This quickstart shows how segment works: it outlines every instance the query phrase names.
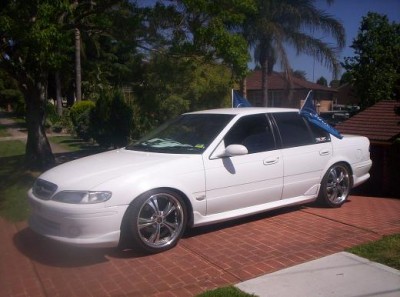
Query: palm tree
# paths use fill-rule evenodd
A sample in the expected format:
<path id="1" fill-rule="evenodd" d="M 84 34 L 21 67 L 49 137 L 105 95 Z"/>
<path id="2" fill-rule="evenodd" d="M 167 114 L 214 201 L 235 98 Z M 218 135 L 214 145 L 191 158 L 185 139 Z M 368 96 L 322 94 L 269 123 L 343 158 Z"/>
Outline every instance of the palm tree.
<path id="1" fill-rule="evenodd" d="M 338 50 L 342 49 L 345 44 L 345 33 L 343 25 L 337 20 L 323 11 L 316 8 L 314 0 L 256 0 L 257 6 L 257 12 L 253 15 L 248 17 L 244 25 L 244 34 L 249 44 L 250 48 L 254 50 L 254 57 L 261 67 L 262 73 L 262 95 L 264 106 L 268 106 L 268 84 L 267 75 L 271 72 L 276 61 L 280 61 L 286 75 L 290 76 L 290 66 L 286 50 L 287 46 L 291 46 L 295 48 L 298 54 L 306 54 L 312 56 L 318 61 L 324 64 L 336 74 L 339 69 L 339 63 L 336 55 Z M 337 47 L 333 47 L 329 44 L 320 39 L 313 36 L 313 32 L 319 32 L 330 35 L 334 38 L 337 43 Z M 333 2 L 332 0 L 326 0 L 329 4 Z"/>

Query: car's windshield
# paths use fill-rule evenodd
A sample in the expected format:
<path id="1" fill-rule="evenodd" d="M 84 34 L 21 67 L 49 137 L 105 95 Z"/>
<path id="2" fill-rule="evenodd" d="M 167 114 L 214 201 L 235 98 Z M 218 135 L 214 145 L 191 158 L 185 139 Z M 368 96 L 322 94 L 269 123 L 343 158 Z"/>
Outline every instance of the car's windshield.
<path id="1" fill-rule="evenodd" d="M 198 154 L 202 153 L 233 117 L 232 115 L 216 114 L 186 114 L 164 124 L 155 130 L 146 135 L 138 141 L 126 147 L 126 149 L 131 150 L 145 151 L 166 153 L 183 154 Z"/>

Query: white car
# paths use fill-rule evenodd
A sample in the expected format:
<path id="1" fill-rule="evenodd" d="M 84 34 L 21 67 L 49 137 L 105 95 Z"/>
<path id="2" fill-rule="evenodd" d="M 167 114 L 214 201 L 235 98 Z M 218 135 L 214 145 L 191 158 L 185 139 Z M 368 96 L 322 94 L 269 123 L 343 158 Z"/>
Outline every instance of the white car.
<path id="1" fill-rule="evenodd" d="M 94 247 L 113 247 L 128 240 L 135 249 L 150 253 L 155 253 L 169 249 L 176 245 L 186 228 L 224 221 L 290 205 L 309 202 L 318 199 L 330 207 L 339 207 L 347 200 L 351 188 L 360 184 L 368 179 L 371 164 L 368 138 L 348 135 L 340 140 L 303 119 L 297 109 L 267 108 L 234 108 L 187 113 L 163 125 L 140 140 L 124 148 L 91 156 L 60 165 L 42 174 L 28 193 L 31 210 L 29 225 L 35 231 L 50 238 L 70 244 Z"/>

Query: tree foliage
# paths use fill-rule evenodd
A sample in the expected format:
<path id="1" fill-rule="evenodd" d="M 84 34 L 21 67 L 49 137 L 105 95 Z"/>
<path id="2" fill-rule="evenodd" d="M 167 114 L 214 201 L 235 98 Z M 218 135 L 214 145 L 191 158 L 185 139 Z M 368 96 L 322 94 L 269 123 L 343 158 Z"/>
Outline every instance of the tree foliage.
<path id="1" fill-rule="evenodd" d="M 91 119 L 91 115 L 92 111 L 95 107 L 95 102 L 88 100 L 83 101 L 75 103 L 70 110 L 70 118 L 76 135 L 86 141 L 88 141 L 92 136 L 92 126 L 90 121 Z"/>
<path id="2" fill-rule="evenodd" d="M 121 27 L 114 24 L 126 19 L 121 15 L 128 11 L 131 17 L 134 11 L 124 8 L 132 6 L 126 0 L 72 1 L 68 0 L 46 1 L 28 1 L 16 0 L 14 1 L 4 1 L 0 10 L 0 67 L 12 78 L 18 82 L 18 86 L 24 95 L 27 111 L 26 116 L 28 132 L 26 151 L 27 165 L 31 168 L 43 169 L 54 164 L 54 158 L 45 131 L 45 120 L 49 78 L 52 73 L 57 73 L 64 69 L 71 69 L 72 56 L 74 44 L 73 31 L 77 26 L 94 39 L 99 35 L 108 37 L 101 46 L 102 50 L 105 43 L 118 43 L 119 39 L 111 35 L 107 28 L 121 29 Z M 96 78 L 100 76 L 101 70 L 110 69 L 110 64 L 100 67 L 100 62 L 93 66 L 97 71 Z M 125 33 L 118 32 L 128 39 L 132 36 L 129 30 L 135 31 L 133 27 L 125 26 Z M 102 55 L 103 60 L 120 62 L 118 59 L 105 59 Z M 71 76 L 71 72 L 64 77 L 64 82 Z M 108 76 L 115 76 L 113 73 Z M 106 86 L 111 82 L 107 81 Z"/>
<path id="3" fill-rule="evenodd" d="M 265 45 L 274 50 L 266 52 L 269 59 L 275 58 L 286 63 L 284 44 L 295 47 L 300 53 L 313 54 L 335 68 L 334 52 L 329 46 L 305 33 L 303 27 L 320 30 L 334 36 L 341 47 L 342 31 L 340 23 L 315 8 L 312 0 L 297 1 L 289 0 L 182 0 L 139 2 L 127 0 L 43 0 L 39 1 L 5 0 L 0 8 L 0 67 L 23 94 L 27 110 L 28 138 L 26 156 L 30 167 L 46 168 L 55 161 L 44 130 L 48 97 L 67 97 L 71 106 L 78 95 L 79 75 L 75 79 L 74 56 L 79 54 L 82 71 L 82 98 L 97 101 L 93 113 L 85 111 L 78 120 L 80 126 L 79 131 L 85 138 L 93 123 L 105 131 L 95 137 L 103 145 L 121 146 L 126 143 L 128 135 L 136 137 L 149 128 L 177 114 L 190 110 L 225 106 L 229 105 L 230 89 L 234 83 L 246 76 L 249 57 L 248 46 L 260 43 L 261 54 L 265 56 Z M 132 91 L 132 96 L 125 105 L 120 95 L 106 95 L 123 87 Z M 109 141 L 119 131 L 109 130 L 111 125 L 117 127 L 122 134 L 117 140 Z M 134 126 L 134 134 L 123 129 Z M 128 106 L 133 109 L 133 114 L 124 110 Z M 81 42 L 75 43 L 78 30 Z M 88 113 L 94 116 L 88 120 Z M 59 110 L 61 105 L 58 99 Z"/>
<path id="4" fill-rule="evenodd" d="M 293 77 L 299 78 L 299 79 L 303 80 L 307 80 L 306 77 L 307 77 L 307 73 L 305 71 L 301 70 L 296 70 L 292 72 Z"/>
<path id="5" fill-rule="evenodd" d="M 254 0 L 174 0 L 172 1 L 158 1 L 154 7 L 148 10 L 147 16 L 147 20 L 149 24 L 148 29 L 147 41 L 151 43 L 152 50 L 177 57 L 194 58 L 199 58 L 208 62 L 220 61 L 231 69 L 234 76 L 239 78 L 244 77 L 247 73 L 247 64 L 250 58 L 247 48 L 247 44 L 245 39 L 240 33 L 239 29 L 245 20 L 248 14 L 255 11 Z"/>
<path id="6" fill-rule="evenodd" d="M 195 58 L 190 58 L 182 59 L 169 57 L 162 54 L 154 54 L 151 58 L 149 62 L 143 65 L 141 73 L 141 83 L 133 86 L 135 97 L 137 119 L 135 137 L 152 127 L 161 123 L 172 117 L 187 111 L 209 108 L 216 108 L 228 105 L 230 90 L 232 84 L 230 72 L 226 66 L 218 64 L 201 62 Z"/>
<path id="7" fill-rule="evenodd" d="M 328 83 L 326 78 L 322 76 L 315 82 L 318 84 L 324 86 L 328 86 Z"/>
<path id="8" fill-rule="evenodd" d="M 26 150 L 26 160 L 29 167 L 34 168 L 45 168 L 54 163 L 54 158 L 44 130 L 46 98 L 46 90 L 49 72 L 60 67 L 67 57 L 65 39 L 58 21 L 59 13 L 65 8 L 63 2 L 39 1 L 17 1 L 7 1 L 0 11 L 0 66 L 16 81 L 24 96 L 27 110 L 27 122 L 28 136 Z"/>
<path id="9" fill-rule="evenodd" d="M 337 20 L 327 13 L 316 8 L 314 0 L 304 0 L 300 1 L 286 0 L 255 0 L 257 8 L 256 12 L 247 17 L 244 28 L 244 33 L 250 45 L 255 51 L 255 55 L 256 61 L 260 64 L 262 71 L 262 84 L 264 105 L 268 106 L 268 85 L 267 76 L 272 70 L 274 65 L 277 61 L 281 63 L 285 72 L 290 73 L 290 66 L 287 55 L 286 47 L 291 46 L 300 54 L 306 54 L 315 57 L 317 61 L 322 63 L 337 73 L 340 65 L 337 58 L 337 50 L 343 48 L 345 43 L 345 33 L 343 25 Z M 337 43 L 336 47 L 318 38 L 313 34 L 316 30 L 325 34 L 332 36 Z"/>
<path id="10" fill-rule="evenodd" d="M 344 68 L 348 71 L 357 94 L 361 101 L 361 107 L 365 108 L 370 106 L 381 100 L 398 99 L 400 95 L 399 87 L 400 83 L 400 24 L 394 22 L 390 23 L 387 16 L 369 12 L 362 20 L 357 36 L 354 40 L 352 46 L 356 56 L 345 58 Z"/>

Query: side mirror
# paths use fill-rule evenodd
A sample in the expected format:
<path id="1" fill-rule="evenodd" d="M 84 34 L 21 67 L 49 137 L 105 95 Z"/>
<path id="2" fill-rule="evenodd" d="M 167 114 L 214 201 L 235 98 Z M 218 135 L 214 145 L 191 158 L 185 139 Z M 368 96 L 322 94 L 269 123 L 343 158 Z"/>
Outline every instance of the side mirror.
<path id="1" fill-rule="evenodd" d="M 244 145 L 236 144 L 232 144 L 225 148 L 225 149 L 223 153 L 218 156 L 221 157 L 231 157 L 236 156 L 249 154 L 247 149 Z"/>

